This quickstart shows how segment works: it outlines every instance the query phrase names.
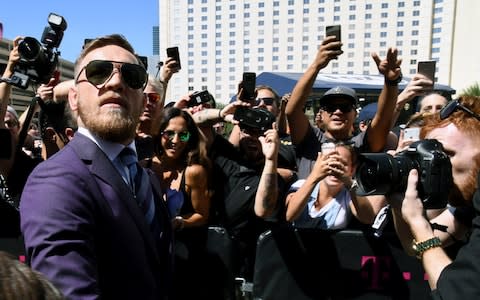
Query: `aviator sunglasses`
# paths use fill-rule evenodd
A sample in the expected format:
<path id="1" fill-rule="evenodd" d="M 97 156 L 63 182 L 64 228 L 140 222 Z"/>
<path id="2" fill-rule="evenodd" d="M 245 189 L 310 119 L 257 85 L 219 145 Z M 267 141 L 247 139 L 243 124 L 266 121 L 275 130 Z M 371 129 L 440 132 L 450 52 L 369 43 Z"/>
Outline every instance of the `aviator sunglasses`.
<path id="1" fill-rule="evenodd" d="M 141 66 L 137 64 L 105 60 L 95 60 L 91 61 L 81 69 L 75 81 L 79 83 L 78 79 L 83 71 L 85 69 L 86 80 L 97 87 L 108 81 L 113 75 L 113 71 L 116 67 L 121 74 L 122 79 L 131 89 L 143 89 L 146 85 L 148 79 L 148 75 L 145 69 Z M 116 66 L 118 63 L 120 67 Z"/>
<path id="2" fill-rule="evenodd" d="M 480 116 L 468 108 L 463 105 L 457 100 L 452 100 L 445 106 L 441 109 L 440 114 L 440 118 L 443 120 L 449 117 L 453 112 L 457 110 L 461 110 L 465 112 L 480 121 Z"/>
<path id="3" fill-rule="evenodd" d="M 172 130 L 166 130 L 161 133 L 162 136 L 170 141 L 172 141 L 177 134 L 181 142 L 188 142 L 188 141 L 190 137 L 190 132 L 186 131 L 178 132 L 176 132 Z"/>
<path id="4" fill-rule="evenodd" d="M 351 112 L 354 108 L 355 107 L 351 104 L 347 103 L 328 103 L 321 106 L 321 109 L 329 113 L 333 113 L 334 112 L 338 109 L 343 113 L 347 113 Z"/>

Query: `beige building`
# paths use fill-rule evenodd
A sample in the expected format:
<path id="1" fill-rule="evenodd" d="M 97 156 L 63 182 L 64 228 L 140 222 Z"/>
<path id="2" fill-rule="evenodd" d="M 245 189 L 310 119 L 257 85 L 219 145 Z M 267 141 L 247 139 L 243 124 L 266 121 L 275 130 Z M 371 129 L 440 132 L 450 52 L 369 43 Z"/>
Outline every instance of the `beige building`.
<path id="1" fill-rule="evenodd" d="M 165 47 L 179 46 L 183 69 L 171 81 L 166 101 L 177 99 L 190 91 L 208 89 L 218 101 L 226 102 L 234 94 L 244 71 L 260 72 L 303 72 L 315 56 L 324 35 L 326 25 L 341 24 L 344 54 L 336 61 L 331 62 L 321 73 L 348 74 L 379 74 L 370 52 L 377 52 L 383 58 L 389 46 L 399 48 L 404 78 L 415 74 L 418 61 L 436 60 L 436 83 L 453 86 L 458 92 L 480 79 L 480 59 L 475 50 L 478 42 L 474 34 L 470 34 L 479 22 L 480 2 L 471 0 L 404 0 L 398 1 L 376 0 L 292 0 L 254 1 L 187 0 L 183 1 L 163 0 L 159 2 L 159 39 L 160 59 L 165 59 Z"/>

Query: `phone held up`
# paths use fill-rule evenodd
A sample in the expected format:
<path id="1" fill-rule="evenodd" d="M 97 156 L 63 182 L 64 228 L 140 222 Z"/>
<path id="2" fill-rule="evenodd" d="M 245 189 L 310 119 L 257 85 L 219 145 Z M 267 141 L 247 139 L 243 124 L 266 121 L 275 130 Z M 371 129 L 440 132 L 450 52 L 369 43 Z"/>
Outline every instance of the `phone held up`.
<path id="1" fill-rule="evenodd" d="M 425 76 L 433 82 L 435 81 L 435 75 L 436 61 L 419 61 L 417 67 L 417 73 L 421 74 Z"/>
<path id="2" fill-rule="evenodd" d="M 242 86 L 243 92 L 242 90 L 241 100 L 249 102 L 254 101 L 255 97 L 256 79 L 256 73 L 252 72 L 244 72 L 243 75 L 241 88 Z"/>
<path id="3" fill-rule="evenodd" d="M 166 49 L 167 55 L 167 57 L 170 57 L 174 59 L 177 63 L 178 69 L 181 69 L 181 66 L 179 52 L 179 48 L 177 47 L 170 47 Z"/>
<path id="4" fill-rule="evenodd" d="M 335 36 L 336 37 L 336 41 L 341 41 L 341 25 L 331 25 L 326 27 L 325 37 L 331 36 Z M 341 48 L 337 49 L 340 50 L 340 49 Z"/>

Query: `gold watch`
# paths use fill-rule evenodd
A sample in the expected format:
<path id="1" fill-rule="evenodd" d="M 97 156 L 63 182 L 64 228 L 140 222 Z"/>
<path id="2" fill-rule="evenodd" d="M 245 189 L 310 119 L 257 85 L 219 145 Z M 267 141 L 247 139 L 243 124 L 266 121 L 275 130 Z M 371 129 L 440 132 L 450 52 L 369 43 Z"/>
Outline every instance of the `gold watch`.
<path id="1" fill-rule="evenodd" d="M 442 244 L 440 239 L 436 236 L 434 237 L 421 242 L 416 242 L 415 238 L 413 241 L 412 248 L 415 252 L 417 258 L 420 259 L 422 258 L 424 252 L 430 249 L 437 247 L 441 247 Z"/>

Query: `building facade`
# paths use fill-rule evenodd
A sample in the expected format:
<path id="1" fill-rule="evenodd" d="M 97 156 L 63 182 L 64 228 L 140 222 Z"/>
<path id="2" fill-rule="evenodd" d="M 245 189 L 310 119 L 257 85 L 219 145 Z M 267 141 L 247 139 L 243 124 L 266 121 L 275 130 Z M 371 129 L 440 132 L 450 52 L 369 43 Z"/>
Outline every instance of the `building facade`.
<path id="1" fill-rule="evenodd" d="M 181 1 L 165 0 L 159 2 L 159 39 L 160 59 L 165 59 L 165 48 L 178 45 L 182 62 L 182 70 L 174 76 L 169 86 L 167 101 L 174 100 L 187 93 L 197 90 L 208 89 L 218 101 L 227 102 L 236 92 L 244 71 L 257 72 L 303 72 L 315 57 L 318 48 L 325 36 L 325 26 L 339 24 L 342 28 L 343 55 L 328 65 L 321 73 L 346 74 L 379 74 L 370 53 L 376 52 L 383 58 L 389 46 L 399 48 L 404 76 L 409 77 L 416 73 L 417 63 L 424 60 L 436 60 L 436 82 L 443 84 L 472 84 L 475 78 L 480 78 L 477 66 L 474 74 L 469 74 L 466 80 L 453 72 L 456 68 L 456 45 L 464 43 L 480 43 L 458 33 L 459 26 L 466 27 L 465 22 L 477 22 L 473 16 L 479 6 L 476 1 L 444 0 L 410 0 L 398 1 L 376 0 L 295 0 L 253 1 L 191 0 Z M 458 90 L 463 88 L 453 86 Z"/>

